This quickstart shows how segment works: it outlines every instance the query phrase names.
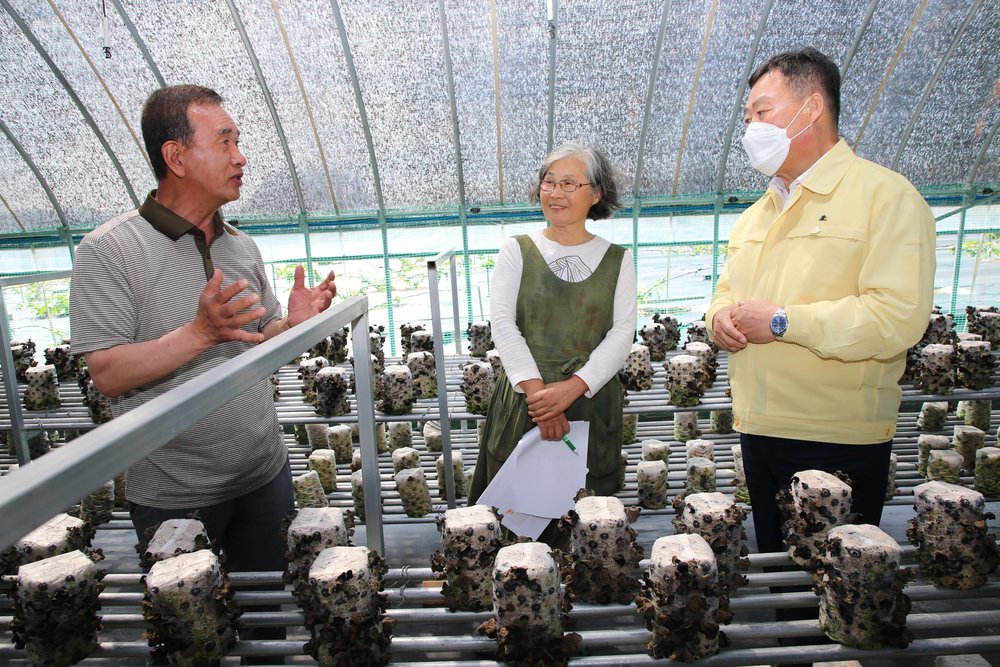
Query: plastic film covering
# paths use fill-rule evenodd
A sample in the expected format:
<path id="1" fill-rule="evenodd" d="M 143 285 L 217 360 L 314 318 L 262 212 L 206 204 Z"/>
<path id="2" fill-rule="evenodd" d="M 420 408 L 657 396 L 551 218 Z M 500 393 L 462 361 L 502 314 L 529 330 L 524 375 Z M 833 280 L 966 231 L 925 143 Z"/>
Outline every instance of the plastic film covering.
<path id="1" fill-rule="evenodd" d="M 135 1 L 121 3 L 131 18 L 168 84 L 193 83 L 210 87 L 224 97 L 224 106 L 241 130 L 240 147 L 248 160 L 240 199 L 223 208 L 224 215 L 231 217 L 249 213 L 263 215 L 295 215 L 298 210 L 287 161 L 259 84 L 228 7 L 224 2 L 160 3 Z"/>
<path id="2" fill-rule="evenodd" d="M 268 1 L 236 1 L 235 3 L 267 85 L 292 156 L 303 198 L 305 210 L 319 212 L 333 211 L 335 196 L 332 185 L 326 178 L 326 173 L 304 99 L 294 75 L 293 62 L 280 30 L 285 21 L 284 10 Z"/>
<path id="3" fill-rule="evenodd" d="M 449 42 L 452 64 L 457 113 L 460 121 L 462 164 L 467 203 L 471 205 L 501 201 L 497 137 L 496 106 L 491 8 L 491 0 L 451 0 L 445 4 Z"/>
<path id="4" fill-rule="evenodd" d="M 364 0 L 348 0 L 340 5 L 370 125 L 386 209 L 451 204 L 458 202 L 456 162 L 451 116 L 444 71 L 443 48 L 437 3 L 420 0 L 387 0 L 375 3 Z"/>
<path id="5" fill-rule="evenodd" d="M 843 62 L 853 42 L 856 32 L 867 9 L 870 0 L 846 0 L 842 2 L 832 3 L 821 0 L 808 0 L 801 2 L 776 2 L 768 18 L 751 71 L 775 54 L 808 46 L 812 46 L 829 56 L 838 65 Z M 728 190 L 755 190 L 765 188 L 768 179 L 752 168 L 742 146 L 744 126 L 742 119 L 742 108 L 747 102 L 748 89 L 737 103 L 740 107 L 740 114 L 733 134 L 724 187 Z"/>
<path id="6" fill-rule="evenodd" d="M 693 81 L 712 3 L 691 4 L 674 2 L 670 5 L 658 76 L 654 89 L 642 178 L 639 194 L 646 196 L 679 192 L 709 192 L 715 190 L 722 145 L 739 88 L 739 81 L 759 18 L 759 4 L 719 2 L 715 7 L 708 47 L 698 82 Z M 677 164 L 685 120 L 688 114 L 692 86 L 698 84 L 678 176 Z M 730 159 L 745 159 L 730 153 Z"/>
<path id="7" fill-rule="evenodd" d="M 0 19 L 0 94 L 5 124 L 36 165 L 63 208 L 69 225 L 93 226 L 108 218 L 110 213 L 123 211 L 134 206 L 107 153 L 65 90 L 10 16 L 4 11 Z M 39 184 L 5 136 L 0 138 L 5 147 L 0 151 L 0 181 L 3 195 L 27 229 L 52 228 L 61 224 L 48 198 L 38 198 Z M 51 10 L 35 3 L 31 8 L 14 8 L 43 45 L 54 29 L 62 30 L 62 26 L 50 24 Z M 63 57 L 52 57 L 61 69 L 69 58 L 80 59 L 79 52 L 64 39 L 56 51 L 63 51 Z M 79 80 L 72 72 L 64 72 L 70 81 Z M 77 90 L 86 105 L 88 98 Z M 133 145 L 131 152 L 139 158 Z"/>
<path id="8" fill-rule="evenodd" d="M 623 191 L 631 192 L 638 154 L 638 144 L 662 7 L 662 2 L 603 0 L 560 3 L 557 32 L 555 104 L 553 127 L 554 145 L 573 138 L 601 146 L 621 173 Z"/>
<path id="9" fill-rule="evenodd" d="M 917 185 L 966 182 L 972 167 L 970 156 L 978 155 L 991 128 L 1000 118 L 1000 69 L 994 60 L 993 77 L 985 76 L 982 67 L 982 47 L 991 41 L 997 46 L 1000 33 L 1000 12 L 983 10 L 985 3 L 973 18 L 957 46 L 922 112 L 899 162 L 899 169 Z M 1000 162 L 995 158 L 983 161 L 975 178 L 979 181 L 995 181 L 1000 179 Z"/>
<path id="10" fill-rule="evenodd" d="M 156 183 L 143 148 L 139 119 L 143 100 L 156 84 L 130 34 L 119 23 L 121 18 L 113 11 L 108 15 L 113 58 L 104 57 L 99 15 L 95 8 L 82 3 L 62 2 L 56 5 L 59 16 L 45 3 L 26 0 L 11 0 L 46 52 L 69 81 L 114 151 L 139 199 Z M 117 173 L 109 173 L 105 186 L 124 192 Z M 103 201 L 103 194 L 94 200 Z M 54 78 L 51 84 L 59 86 Z M 120 211 L 108 211 L 112 215 Z"/>
<path id="11" fill-rule="evenodd" d="M 499 64 L 504 185 L 504 202 L 525 202 L 546 152 L 547 129 L 548 47 L 547 19 L 545 5 L 534 0 L 516 0 L 512 2 L 497 1 L 499 31 Z"/>
<path id="12" fill-rule="evenodd" d="M 4 199 L 0 204 L 0 233 L 10 233 L 28 230 L 58 227 L 60 222 L 51 203 L 34 175 L 5 135 L 0 134 L 0 195 Z"/>
<path id="13" fill-rule="evenodd" d="M 845 109 L 842 113 L 841 133 L 854 141 L 859 156 L 884 165 L 891 165 L 905 128 L 939 62 L 946 52 L 969 7 L 969 1 L 953 2 L 928 1 L 917 18 L 920 3 L 905 3 L 880 5 L 843 86 L 842 98 Z M 915 17 L 916 22 L 873 110 L 872 103 L 881 86 L 898 48 Z M 859 141 L 860 124 L 868 120 Z M 961 99 L 954 101 L 962 105 L 967 93 L 963 91 Z"/>
<path id="14" fill-rule="evenodd" d="M 377 208 L 374 180 L 361 122 L 329 0 L 284 0 L 276 3 L 298 69 L 320 141 L 317 146 L 306 113 L 306 105 L 299 90 L 285 45 L 279 42 L 275 46 L 283 52 L 279 60 L 274 54 L 258 54 L 284 125 L 286 135 L 296 161 L 307 207 L 317 200 L 323 202 L 320 212 L 333 210 L 332 200 L 319 151 L 321 145 L 339 212 L 371 210 Z M 270 2 L 246 2 L 240 1 L 259 16 L 260 28 L 277 32 L 277 19 Z M 302 119 L 289 118 L 289 114 L 302 114 Z M 273 60 L 273 66 L 264 66 L 265 60 Z M 248 11 L 243 19 L 250 24 Z"/>

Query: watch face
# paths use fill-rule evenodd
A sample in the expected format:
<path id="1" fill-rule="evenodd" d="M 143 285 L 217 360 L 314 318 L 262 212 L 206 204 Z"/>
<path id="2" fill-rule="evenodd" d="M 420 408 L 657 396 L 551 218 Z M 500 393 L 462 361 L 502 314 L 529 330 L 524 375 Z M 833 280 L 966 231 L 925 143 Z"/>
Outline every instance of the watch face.
<path id="1" fill-rule="evenodd" d="M 770 322 L 770 329 L 775 336 L 781 336 L 787 330 L 787 317 L 777 313 Z"/>

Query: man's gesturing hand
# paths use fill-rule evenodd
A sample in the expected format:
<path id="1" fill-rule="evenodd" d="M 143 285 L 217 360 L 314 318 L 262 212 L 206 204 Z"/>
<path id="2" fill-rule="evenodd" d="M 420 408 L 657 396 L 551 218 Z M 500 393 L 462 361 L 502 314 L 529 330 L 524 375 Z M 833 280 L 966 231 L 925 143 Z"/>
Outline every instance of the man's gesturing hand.
<path id="1" fill-rule="evenodd" d="M 296 267 L 293 287 L 289 295 L 287 316 L 288 326 L 295 326 L 327 309 L 336 295 L 335 275 L 333 271 L 318 285 L 310 290 L 305 285 L 305 275 L 303 267 L 300 265 Z"/>
<path id="2" fill-rule="evenodd" d="M 259 294 L 253 293 L 234 301 L 235 297 L 249 285 L 247 279 L 240 279 L 222 288 L 223 274 L 217 268 L 200 296 L 198 311 L 192 323 L 193 330 L 207 347 L 220 342 L 235 341 L 254 343 L 262 342 L 265 337 L 261 333 L 244 331 L 241 327 L 262 317 L 266 311 L 263 307 L 252 308 L 260 299 Z"/>

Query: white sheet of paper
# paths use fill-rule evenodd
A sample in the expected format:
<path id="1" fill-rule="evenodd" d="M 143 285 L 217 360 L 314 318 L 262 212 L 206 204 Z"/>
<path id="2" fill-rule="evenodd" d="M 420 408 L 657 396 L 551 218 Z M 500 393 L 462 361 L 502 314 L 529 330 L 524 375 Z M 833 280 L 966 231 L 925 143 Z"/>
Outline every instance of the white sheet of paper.
<path id="1" fill-rule="evenodd" d="M 516 534 L 523 537 L 527 537 L 532 540 L 536 540 L 548 525 L 551 519 L 547 517 L 540 517 L 511 511 L 513 512 L 501 515 L 501 522 L 504 527 Z"/>
<path id="2" fill-rule="evenodd" d="M 516 512 L 513 507 L 517 491 L 516 467 L 513 463 L 517 456 L 517 448 L 501 468 L 480 497 L 476 504 L 496 507 L 500 515 L 502 525 L 517 535 L 531 539 L 536 540 L 548 524 L 551 519 L 547 517 L 540 517 Z"/>
<path id="3" fill-rule="evenodd" d="M 588 446 L 589 442 L 589 421 L 574 421 L 569 423 L 571 430 L 567 436 L 577 449 L 575 454 L 564 441 L 547 441 L 542 439 L 537 428 L 529 431 L 519 443 L 517 448 L 520 452 L 515 464 L 517 484 L 514 507 L 515 511 L 542 517 L 558 518 L 574 507 L 574 496 L 586 483 Z"/>
<path id="4" fill-rule="evenodd" d="M 589 439 L 589 421 L 570 422 L 571 432 L 567 435 L 577 448 L 579 455 L 573 453 L 564 442 L 543 441 L 537 428 L 530 430 L 521 440 L 480 497 L 476 504 L 497 507 L 503 526 L 520 536 L 536 539 L 553 518 L 558 518 L 574 505 L 573 498 L 578 490 L 585 485 L 587 452 Z"/>

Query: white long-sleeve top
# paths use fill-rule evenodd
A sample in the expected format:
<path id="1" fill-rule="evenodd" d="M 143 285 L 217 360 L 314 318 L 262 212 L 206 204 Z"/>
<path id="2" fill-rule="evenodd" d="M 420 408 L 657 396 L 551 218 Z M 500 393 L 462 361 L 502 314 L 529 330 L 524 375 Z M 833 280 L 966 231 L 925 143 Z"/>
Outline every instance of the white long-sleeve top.
<path id="1" fill-rule="evenodd" d="M 520 248 L 515 238 L 511 236 L 502 243 L 496 263 L 491 290 L 491 332 L 505 372 L 515 391 L 523 391 L 516 386 L 527 379 L 541 379 L 541 375 L 522 334 L 516 324 L 516 309 L 523 265 Z M 614 298 L 613 325 L 597 348 L 591 352 L 589 361 L 575 373 L 588 385 L 587 398 L 593 397 L 622 367 L 634 341 L 637 312 L 636 285 L 633 257 L 626 250 L 622 261 Z M 564 246 L 546 238 L 540 229 L 528 234 L 554 274 L 561 279 L 571 282 L 579 282 L 590 276 L 599 265 L 610 245 L 609 241 L 597 236 L 582 245 Z"/>

